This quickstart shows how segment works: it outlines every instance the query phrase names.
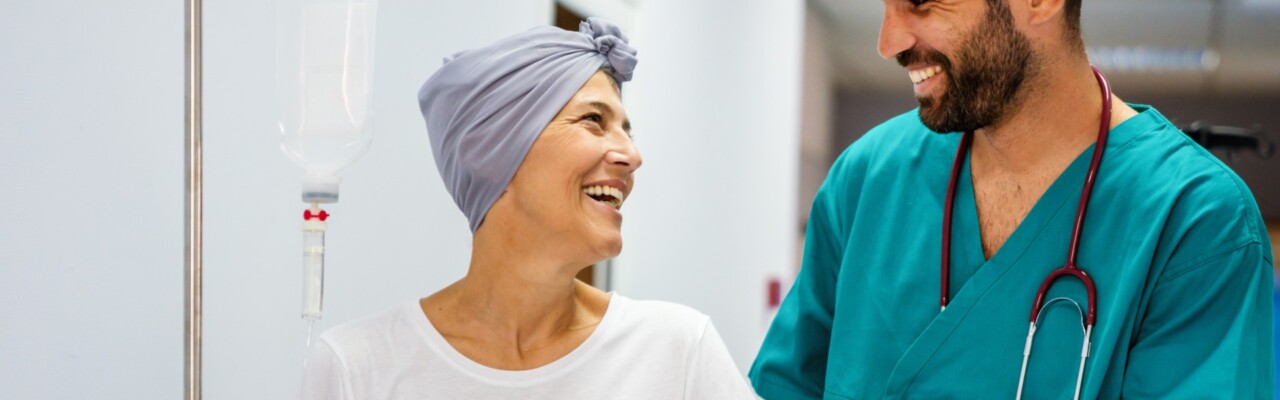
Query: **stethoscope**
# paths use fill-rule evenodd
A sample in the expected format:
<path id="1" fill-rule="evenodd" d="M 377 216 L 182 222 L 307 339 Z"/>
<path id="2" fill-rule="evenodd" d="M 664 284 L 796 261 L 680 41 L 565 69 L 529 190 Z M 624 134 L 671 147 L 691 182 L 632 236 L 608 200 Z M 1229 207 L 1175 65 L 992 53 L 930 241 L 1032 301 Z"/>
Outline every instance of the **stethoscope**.
<path id="1" fill-rule="evenodd" d="M 1090 337 L 1096 321 L 1096 289 L 1091 277 L 1077 266 L 1077 256 L 1085 214 L 1109 132 L 1112 100 L 1112 93 L 1108 82 L 1096 67 L 1091 68 L 1101 90 L 1103 102 L 1100 125 L 1093 154 L 1081 195 L 1076 215 L 1066 264 L 1050 273 L 1039 287 L 1030 315 L 1029 329 L 1025 344 L 1016 399 L 1021 399 L 1029 359 L 1040 313 L 1044 304 L 1044 297 L 1053 283 L 1059 278 L 1070 276 L 1078 279 L 1085 285 L 1088 300 L 1086 312 L 1081 312 L 1084 334 L 1074 399 L 1079 399 L 1085 364 L 1089 353 Z M 946 196 L 947 205 L 944 210 L 941 267 L 941 307 L 944 311 L 949 302 L 949 262 L 951 235 L 952 209 L 954 205 L 954 195 L 963 161 L 973 140 L 973 132 L 964 132 L 953 165 Z M 1079 312 L 1079 303 L 1066 297 L 1049 300 L 1048 305 L 1061 300 L 1074 303 Z"/>

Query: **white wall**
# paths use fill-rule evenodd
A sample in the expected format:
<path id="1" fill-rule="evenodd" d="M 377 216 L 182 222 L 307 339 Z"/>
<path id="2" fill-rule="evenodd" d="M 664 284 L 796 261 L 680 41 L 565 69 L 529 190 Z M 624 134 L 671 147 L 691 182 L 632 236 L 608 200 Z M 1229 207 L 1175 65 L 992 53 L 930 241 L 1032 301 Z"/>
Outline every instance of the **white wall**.
<path id="1" fill-rule="evenodd" d="M 6 1 L 0 16 L 0 380 L 0 399 L 179 399 L 182 390 L 183 280 L 183 114 L 182 1 L 123 0 L 108 2 Z"/>
<path id="2" fill-rule="evenodd" d="M 664 299 L 689 305 L 711 316 L 739 366 L 745 371 L 753 359 L 769 322 L 766 300 L 767 279 L 774 277 L 786 279 L 794 274 L 796 192 L 798 185 L 800 65 L 805 4 L 799 1 L 644 1 L 637 5 L 635 42 L 640 60 L 633 84 L 625 89 L 637 144 L 645 162 L 637 173 L 636 188 L 625 207 L 624 250 L 617 265 L 618 291 L 634 298 Z"/>

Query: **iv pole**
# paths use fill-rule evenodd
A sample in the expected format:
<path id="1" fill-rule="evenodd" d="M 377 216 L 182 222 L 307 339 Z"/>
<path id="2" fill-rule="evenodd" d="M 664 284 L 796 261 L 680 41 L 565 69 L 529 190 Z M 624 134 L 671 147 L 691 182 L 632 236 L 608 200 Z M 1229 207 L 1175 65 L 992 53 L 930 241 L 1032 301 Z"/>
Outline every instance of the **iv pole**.
<path id="1" fill-rule="evenodd" d="M 202 149 L 202 54 L 201 0 L 185 0 L 185 69 L 184 73 L 185 81 L 185 146 L 184 248 L 184 282 L 185 302 L 184 343 L 184 400 L 201 400 L 202 312 Z"/>

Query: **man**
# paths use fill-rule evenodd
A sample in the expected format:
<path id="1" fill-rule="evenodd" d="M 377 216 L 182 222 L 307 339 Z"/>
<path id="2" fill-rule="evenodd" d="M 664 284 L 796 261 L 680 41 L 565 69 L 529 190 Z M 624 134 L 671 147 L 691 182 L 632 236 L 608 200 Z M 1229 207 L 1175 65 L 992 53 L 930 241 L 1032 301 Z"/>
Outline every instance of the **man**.
<path id="1" fill-rule="evenodd" d="M 901 63 L 913 83 L 920 108 L 883 123 L 852 145 L 837 159 L 812 205 L 802 269 L 772 325 L 750 374 L 755 388 L 766 399 L 835 398 L 1014 398 L 1018 393 L 1029 318 L 1039 288 L 1049 273 L 1065 264 L 1085 178 L 1104 119 L 1102 90 L 1087 60 L 1079 27 L 1080 0 L 884 0 L 885 14 L 879 41 L 880 56 Z M 1080 398 L 1271 398 L 1273 383 L 1271 250 L 1255 200 L 1238 177 L 1149 106 L 1127 105 L 1113 95 L 1106 143 L 1081 234 L 1078 264 L 1095 281 L 1097 317 L 1080 380 Z M 1027 398 L 1070 398 L 1075 394 L 1084 338 L 1082 317 L 1090 301 L 1082 281 L 1064 277 L 1049 287 L 1020 393 Z M 940 303 L 943 213 L 952 209 L 947 297 Z M 962 132 L 973 132 L 969 151 L 960 153 L 953 205 L 947 203 L 947 191 Z"/>

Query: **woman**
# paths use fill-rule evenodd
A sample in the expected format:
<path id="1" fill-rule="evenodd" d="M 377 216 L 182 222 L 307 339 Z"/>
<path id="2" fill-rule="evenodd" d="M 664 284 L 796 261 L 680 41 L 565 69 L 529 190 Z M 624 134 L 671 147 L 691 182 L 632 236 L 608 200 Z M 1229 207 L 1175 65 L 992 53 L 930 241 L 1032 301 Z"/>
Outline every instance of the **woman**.
<path id="1" fill-rule="evenodd" d="M 630 79 L 637 58 L 619 28 L 591 18 L 576 33 L 549 27 L 538 28 L 453 57 L 421 87 L 419 98 L 437 164 L 448 190 L 469 220 L 474 238 L 468 274 L 453 284 L 417 302 L 327 331 L 313 348 L 307 367 L 304 398 L 329 399 L 511 398 L 600 399 L 720 399 L 755 398 L 707 316 L 686 307 L 663 302 L 634 300 L 601 291 L 574 279 L 579 270 L 621 252 L 621 207 L 630 193 L 641 159 L 629 136 L 630 124 L 620 98 L 620 84 Z"/>

